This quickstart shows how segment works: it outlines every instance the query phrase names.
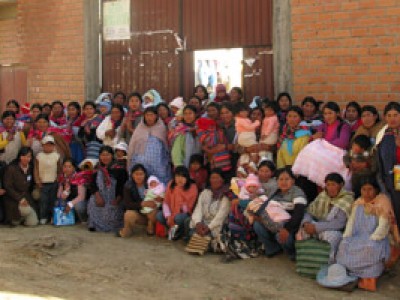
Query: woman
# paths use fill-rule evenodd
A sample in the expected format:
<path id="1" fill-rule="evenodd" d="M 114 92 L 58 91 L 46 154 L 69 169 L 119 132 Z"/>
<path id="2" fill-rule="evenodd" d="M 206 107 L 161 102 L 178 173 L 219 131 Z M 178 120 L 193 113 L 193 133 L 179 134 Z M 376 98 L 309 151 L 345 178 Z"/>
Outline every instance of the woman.
<path id="1" fill-rule="evenodd" d="M 229 215 L 230 207 L 229 188 L 224 183 L 224 179 L 222 171 L 218 169 L 213 169 L 210 173 L 209 181 L 210 183 L 209 188 L 206 188 L 200 195 L 191 218 L 190 227 L 192 231 L 202 236 L 210 235 L 212 239 L 211 241 L 212 249 L 215 251 L 219 250 L 221 230 L 226 218 Z"/>
<path id="2" fill-rule="evenodd" d="M 0 128 L 0 161 L 6 164 L 10 163 L 17 158 L 18 153 L 22 146 L 26 146 L 27 142 L 24 133 L 17 128 L 16 123 L 16 117 L 14 113 L 10 111 L 5 111 L 2 115 L 2 125 Z"/>
<path id="3" fill-rule="evenodd" d="M 217 103 L 221 103 L 226 101 L 230 101 L 230 98 L 228 94 L 227 93 L 226 86 L 223 84 L 217 84 L 215 90 L 215 97 L 213 101 Z"/>
<path id="4" fill-rule="evenodd" d="M 346 105 L 346 107 L 344 113 L 344 119 L 346 123 L 350 125 L 352 135 L 355 133 L 358 128 L 362 125 L 361 114 L 361 107 L 358 102 L 352 101 Z"/>
<path id="5" fill-rule="evenodd" d="M 142 97 L 140 93 L 134 92 L 135 93 L 131 93 L 128 97 L 128 111 L 126 115 L 123 123 L 123 127 L 121 129 L 122 134 L 127 142 L 129 143 L 131 137 L 134 131 L 140 122 L 141 121 L 143 112 L 142 111 Z"/>
<path id="6" fill-rule="evenodd" d="M 312 202 L 308 208 L 302 223 L 302 227 L 299 232 L 297 238 L 299 241 L 311 237 L 315 237 L 320 240 L 327 241 L 331 247 L 329 263 L 334 263 L 337 250 L 342 237 L 342 232 L 346 225 L 347 220 L 350 214 L 352 205 L 354 200 L 353 194 L 344 190 L 344 179 L 340 174 L 334 173 L 329 173 L 325 179 L 325 190 L 319 194 L 317 198 Z"/>
<path id="7" fill-rule="evenodd" d="M 395 182 L 394 177 L 394 167 L 400 164 L 400 104 L 397 102 L 391 102 L 386 105 L 384 112 L 387 125 L 379 132 L 376 142 L 378 165 L 378 177 L 382 191 L 390 196 L 397 222 L 397 224 L 400 224 L 400 191 L 398 182 Z"/>
<path id="8" fill-rule="evenodd" d="M 69 145 L 72 157 L 75 163 L 79 165 L 84 158 L 84 154 L 82 145 L 79 140 L 78 135 L 79 129 L 84 117 L 81 113 L 81 106 L 77 101 L 73 101 L 68 103 L 67 110 L 67 123 L 66 127 L 71 131 L 72 135 L 72 139 Z"/>
<path id="9" fill-rule="evenodd" d="M 63 162 L 62 169 L 62 173 L 58 177 L 58 188 L 57 197 L 61 203 L 55 203 L 60 204 L 65 207 L 64 211 L 67 215 L 73 207 L 78 217 L 81 222 L 85 222 L 87 218 L 87 204 L 85 200 L 86 198 L 86 189 L 85 185 L 86 181 L 82 175 L 77 173 L 75 164 L 72 159 L 67 159 Z"/>
<path id="10" fill-rule="evenodd" d="M 30 106 L 30 110 L 29 115 L 26 121 L 24 122 L 23 131 L 26 137 L 28 135 L 30 131 L 33 127 L 36 119 L 39 114 L 42 113 L 42 107 L 40 104 L 36 103 L 35 103 Z"/>
<path id="11" fill-rule="evenodd" d="M 70 158 L 71 154 L 68 143 L 63 130 L 58 128 L 50 127 L 49 119 L 47 115 L 42 113 L 36 119 L 34 128 L 32 128 L 28 136 L 27 144 L 32 148 L 34 156 L 35 156 L 42 151 L 42 146 L 41 141 L 45 136 L 50 134 L 54 137 L 56 146 L 56 151 L 61 155 L 61 159 Z"/>
<path id="12" fill-rule="evenodd" d="M 370 105 L 362 106 L 361 113 L 361 124 L 356 131 L 353 137 L 354 141 L 354 138 L 360 135 L 365 135 L 369 137 L 372 145 L 375 145 L 376 137 L 380 130 L 384 127 L 385 123 L 380 120 L 379 114 L 375 106 Z"/>
<path id="13" fill-rule="evenodd" d="M 235 126 L 234 107 L 231 103 L 226 102 L 221 105 L 220 116 L 221 121 L 219 126 L 223 131 L 227 141 L 227 148 L 230 152 L 231 156 L 231 166 L 233 166 L 231 174 L 229 177 L 229 179 L 235 175 L 235 170 L 234 166 L 236 166 L 240 155 L 238 153 L 236 145 L 237 143 L 237 134 Z M 224 149 L 225 145 L 224 144 L 220 144 L 219 148 Z"/>
<path id="14" fill-rule="evenodd" d="M 167 129 L 170 123 L 174 118 L 169 106 L 166 103 L 162 102 L 157 105 L 157 107 L 156 107 L 159 118 L 163 121 Z"/>
<path id="15" fill-rule="evenodd" d="M 318 127 L 323 123 L 322 121 L 322 117 L 319 111 L 320 102 L 317 102 L 313 97 L 309 96 L 308 96 L 303 99 L 301 106 L 302 110 L 303 110 L 304 118 L 300 125 L 308 127 L 312 133 L 313 134 L 317 131 Z"/>
<path id="16" fill-rule="evenodd" d="M 103 144 L 112 147 L 116 146 L 121 140 L 122 132 L 121 132 L 123 117 L 124 119 L 124 111 L 123 106 L 117 104 L 113 104 L 111 110 L 111 114 L 104 119 L 100 124 L 96 131 L 97 138 L 103 142 Z"/>
<path id="17" fill-rule="evenodd" d="M 206 106 L 208 103 L 209 98 L 209 94 L 206 87 L 204 85 L 198 84 L 194 89 L 194 95 L 198 97 L 202 103 L 203 106 Z"/>
<path id="18" fill-rule="evenodd" d="M 229 95 L 230 97 L 230 102 L 234 104 L 238 103 L 239 102 L 244 102 L 244 97 L 243 90 L 239 87 L 233 87 L 230 91 Z"/>
<path id="19" fill-rule="evenodd" d="M 273 231 L 265 225 L 259 216 L 253 226 L 254 230 L 256 233 L 260 242 L 264 244 L 266 257 L 272 257 L 284 250 L 288 254 L 291 259 L 295 260 L 295 235 L 298 230 L 304 215 L 304 213 L 307 203 L 306 197 L 303 191 L 295 185 L 295 178 L 289 167 L 277 170 L 277 178 L 278 190 L 269 198 L 281 204 L 284 209 L 291 215 L 291 218 L 285 223 L 283 227 L 277 231 Z"/>
<path id="20" fill-rule="evenodd" d="M 143 114 L 143 119 L 136 129 L 130 141 L 128 151 L 128 169 L 135 164 L 143 164 L 149 175 L 155 175 L 162 183 L 167 184 L 171 177 L 170 158 L 167 141 L 167 130 L 162 120 L 158 117 L 156 107 L 148 107 Z"/>
<path id="21" fill-rule="evenodd" d="M 171 154 L 172 162 L 174 167 L 181 166 L 189 167 L 190 158 L 193 154 L 197 154 L 201 152 L 201 148 L 198 137 L 196 135 L 195 120 L 196 122 L 196 110 L 194 106 L 188 105 L 183 109 L 183 118 L 182 122 L 178 123 L 176 127 L 170 130 L 169 137 L 169 142 L 171 146 Z"/>
<path id="22" fill-rule="evenodd" d="M 96 106 L 94 102 L 88 101 L 84 103 L 83 108 L 84 119 L 81 124 L 78 132 L 78 136 L 82 141 L 85 148 L 85 158 L 98 159 L 99 155 L 99 150 L 101 147 L 101 140 L 97 139 L 96 131 L 99 126 L 105 117 L 101 114 L 99 115 L 96 114 Z"/>
<path id="23" fill-rule="evenodd" d="M 285 125 L 287 117 L 286 119 L 286 117 L 290 107 L 292 106 L 293 102 L 291 97 L 289 93 L 285 92 L 283 92 L 278 95 L 277 99 L 278 107 L 279 105 L 278 117 L 280 124 L 281 128 Z"/>
<path id="24" fill-rule="evenodd" d="M 88 203 L 88 213 L 89 217 L 88 222 L 88 227 L 90 231 L 101 231 L 106 232 L 119 230 L 123 224 L 123 214 L 122 199 L 124 186 L 128 176 L 126 170 L 115 164 L 113 159 L 114 155 L 113 149 L 109 146 L 104 146 L 100 149 L 99 162 L 90 190 L 92 194 Z"/>
<path id="25" fill-rule="evenodd" d="M 34 226 L 38 224 L 38 218 L 34 208 L 33 207 L 34 201 L 31 194 L 34 186 L 33 173 L 33 165 L 32 161 L 33 157 L 33 151 L 28 147 L 22 147 L 18 153 L 16 160 L 10 165 L 7 168 L 4 175 L 4 186 L 6 193 L 4 196 L 4 203 L 6 214 L 6 222 L 14 226 L 16 226 L 22 223 L 27 226 Z"/>
<path id="26" fill-rule="evenodd" d="M 56 100 L 52 102 L 52 109 L 50 118 L 50 123 L 52 127 L 62 127 L 66 126 L 67 122 L 67 118 L 64 112 L 64 106 L 62 102 L 58 100 Z"/>
<path id="27" fill-rule="evenodd" d="M 312 137 L 313 142 L 307 145 L 299 154 L 293 166 L 293 172 L 297 175 L 302 175 L 319 186 L 324 188 L 324 181 L 327 174 L 334 172 L 341 174 L 347 183 L 350 179 L 348 170 L 343 162 L 343 157 L 349 145 L 351 133 L 350 126 L 340 118 L 340 109 L 337 103 L 333 102 L 327 102 L 323 108 L 324 123 L 319 127 L 317 132 Z"/>
<path id="28" fill-rule="evenodd" d="M 288 109 L 286 118 L 287 120 L 284 126 L 278 142 L 277 167 L 280 168 L 284 167 L 288 165 L 293 165 L 297 156 L 302 149 L 306 146 L 309 140 L 311 133 L 308 128 L 300 125 L 300 124 L 304 117 L 303 112 L 299 106 L 293 106 Z"/>
<path id="29" fill-rule="evenodd" d="M 214 120 L 218 122 L 220 117 L 220 104 L 219 104 L 215 102 L 212 102 L 208 104 L 206 108 L 206 117 L 210 119 Z"/>
<path id="30" fill-rule="evenodd" d="M 257 175 L 258 175 L 261 186 L 264 191 L 264 194 L 268 197 L 269 197 L 275 193 L 278 187 L 277 182 L 275 177 L 276 167 L 273 162 L 268 160 L 264 160 L 259 163 L 258 167 L 258 171 Z"/>
<path id="31" fill-rule="evenodd" d="M 371 177 L 366 177 L 364 182 L 361 185 L 361 197 L 355 202 L 344 233 L 342 242 L 340 243 L 337 255 L 337 263 L 345 266 L 351 275 L 359 277 L 358 287 L 364 289 L 375 292 L 377 279 L 383 272 L 385 267 L 385 262 L 390 258 L 390 249 L 389 234 L 392 234 L 391 239 L 397 246 L 400 241 L 391 203 L 385 194 L 380 193 L 380 189 L 376 180 Z"/>
<path id="32" fill-rule="evenodd" d="M 193 106 L 195 107 L 197 112 L 196 114 L 197 118 L 199 118 L 204 114 L 204 110 L 201 99 L 200 98 L 196 96 L 193 96 L 189 99 L 188 104 Z"/>
<path id="33" fill-rule="evenodd" d="M 20 112 L 20 105 L 17 100 L 13 99 L 9 99 L 11 100 L 7 101 L 5 110 L 7 111 L 11 111 L 12 112 L 16 115 L 18 115 Z"/>
<path id="34" fill-rule="evenodd" d="M 170 229 L 175 228 L 175 234 L 171 237 L 174 239 L 181 237 L 184 232 L 184 225 L 187 219 L 189 219 L 192 213 L 198 196 L 198 192 L 196 184 L 190 179 L 190 175 L 188 169 L 182 166 L 178 166 L 175 170 L 173 178 L 167 187 L 163 204 L 162 211 L 158 212 L 156 217 L 159 222 Z"/>
<path id="35" fill-rule="evenodd" d="M 124 214 L 124 225 L 122 229 L 118 231 L 117 236 L 120 237 L 128 237 L 132 235 L 136 225 L 147 225 L 147 235 L 154 235 L 156 219 L 156 215 L 158 211 L 153 201 L 143 201 L 145 196 L 145 192 L 148 187 L 147 182 L 148 177 L 147 172 L 143 165 L 137 164 L 132 167 L 130 180 L 125 185 L 123 199 L 124 206 L 126 210 Z M 143 214 L 140 212 L 143 207 L 150 207 L 154 209 L 151 213 Z"/>

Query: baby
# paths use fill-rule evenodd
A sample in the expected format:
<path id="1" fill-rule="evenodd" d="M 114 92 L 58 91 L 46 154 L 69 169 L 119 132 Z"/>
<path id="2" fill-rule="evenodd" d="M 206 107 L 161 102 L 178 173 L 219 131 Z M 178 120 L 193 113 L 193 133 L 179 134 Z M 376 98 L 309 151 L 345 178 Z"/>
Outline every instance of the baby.
<path id="1" fill-rule="evenodd" d="M 238 144 L 242 147 L 249 147 L 253 145 L 257 144 L 256 130 L 260 125 L 260 123 L 257 119 L 254 123 L 248 118 L 249 114 L 247 106 L 243 103 L 237 103 L 237 113 L 235 117 L 235 126 L 238 136 Z M 244 169 L 244 165 L 249 165 L 255 173 L 257 170 L 255 163 L 258 159 L 258 153 L 244 153 L 240 156 L 239 163 L 239 168 L 243 173 Z"/>
<path id="2" fill-rule="evenodd" d="M 249 174 L 245 181 L 244 185 L 241 187 L 240 192 L 238 197 L 239 199 L 239 206 L 245 209 L 250 201 L 259 196 L 263 191 L 261 188 L 261 185 L 257 176 L 253 174 Z"/>
<path id="3" fill-rule="evenodd" d="M 156 199 L 160 197 L 164 199 L 165 190 L 165 186 L 164 184 L 160 182 L 158 178 L 154 176 L 150 176 L 147 182 L 149 187 L 145 193 L 145 197 L 143 201 L 152 201 L 159 207 L 161 206 L 161 202 Z M 155 209 L 148 207 L 144 207 L 141 209 L 141 213 L 146 214 L 150 213 Z"/>

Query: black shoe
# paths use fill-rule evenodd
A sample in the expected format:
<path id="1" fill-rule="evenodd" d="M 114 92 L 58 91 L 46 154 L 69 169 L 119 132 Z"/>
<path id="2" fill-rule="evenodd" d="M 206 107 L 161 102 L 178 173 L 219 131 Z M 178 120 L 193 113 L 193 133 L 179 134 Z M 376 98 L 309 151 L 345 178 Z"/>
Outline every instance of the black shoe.
<path id="1" fill-rule="evenodd" d="M 95 232 L 97 230 L 95 228 L 91 227 L 90 227 L 87 229 L 91 232 Z"/>

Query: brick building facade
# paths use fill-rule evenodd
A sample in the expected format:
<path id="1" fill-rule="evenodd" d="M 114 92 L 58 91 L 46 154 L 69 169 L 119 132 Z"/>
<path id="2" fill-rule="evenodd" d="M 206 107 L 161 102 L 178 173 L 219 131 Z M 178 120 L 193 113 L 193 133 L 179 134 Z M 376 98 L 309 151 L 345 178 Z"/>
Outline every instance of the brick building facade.
<path id="1" fill-rule="evenodd" d="M 300 100 L 307 95 L 312 95 L 321 100 L 334 100 L 343 103 L 354 99 L 363 103 L 374 103 L 381 107 L 388 101 L 400 99 L 400 1 L 396 0 L 283 0 L 288 2 L 291 17 L 288 21 L 291 30 L 292 42 L 291 53 L 292 71 L 286 86 L 290 86 L 296 100 Z M 16 16 L 8 18 L 0 15 L 0 75 L 3 80 L 9 71 L 14 69 L 26 73 L 26 98 L 31 102 L 43 102 L 55 99 L 82 101 L 89 97 L 85 89 L 88 84 L 88 77 L 85 71 L 87 60 L 85 52 L 85 0 L 22 0 L 12 1 L 0 0 L 0 13 L 2 8 L 2 2 L 16 2 Z M 11 88 L 2 83 L 0 87 L 0 95 Z M 274 56 L 280 49 L 274 48 Z M 283 86 L 275 82 L 275 86 Z"/>

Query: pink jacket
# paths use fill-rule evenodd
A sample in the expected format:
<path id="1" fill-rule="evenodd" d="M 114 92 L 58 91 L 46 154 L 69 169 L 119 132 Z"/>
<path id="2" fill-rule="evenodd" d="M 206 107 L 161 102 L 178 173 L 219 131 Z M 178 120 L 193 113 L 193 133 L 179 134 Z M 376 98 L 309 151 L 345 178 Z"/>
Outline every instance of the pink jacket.
<path id="1" fill-rule="evenodd" d="M 279 127 L 280 125 L 278 119 L 276 115 L 275 115 L 271 117 L 266 117 L 263 119 L 261 131 L 261 135 L 264 136 L 268 136 L 272 133 L 274 133 L 278 134 L 279 132 Z"/>
<path id="2" fill-rule="evenodd" d="M 257 120 L 253 123 L 250 119 L 238 117 L 235 117 L 235 125 L 237 133 L 251 132 L 255 132 L 256 130 L 256 128 L 260 126 L 260 122 Z"/>

